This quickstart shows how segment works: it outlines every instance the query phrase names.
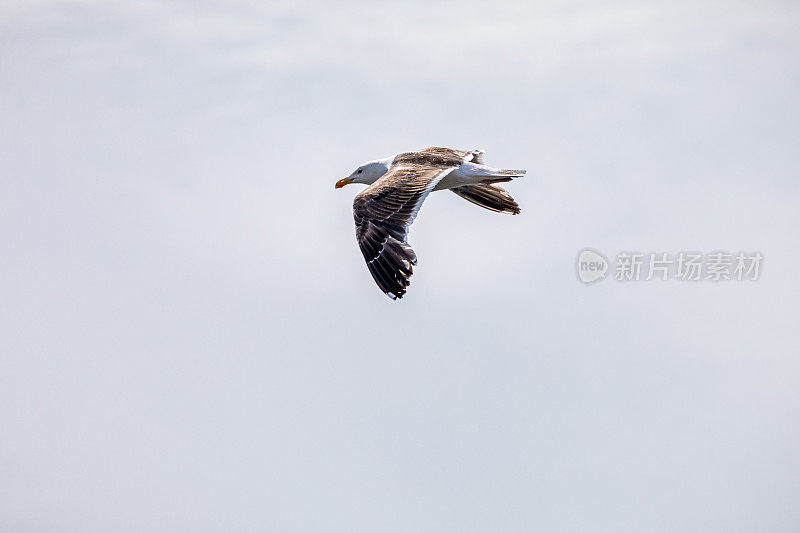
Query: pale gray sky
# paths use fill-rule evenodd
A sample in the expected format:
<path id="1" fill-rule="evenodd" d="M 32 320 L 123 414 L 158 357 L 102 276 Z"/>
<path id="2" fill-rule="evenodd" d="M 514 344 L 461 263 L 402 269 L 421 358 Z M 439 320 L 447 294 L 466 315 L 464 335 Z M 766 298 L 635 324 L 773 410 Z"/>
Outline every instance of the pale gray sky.
<path id="1" fill-rule="evenodd" d="M 800 528 L 800 337 L 797 324 L 800 201 L 800 5 L 795 2 L 650 2 L 388 3 L 3 1 L 0 13 L 0 532 L 266 531 L 569 531 L 794 532 Z M 406 299 L 392 303 L 374 286 L 355 242 L 350 203 L 359 186 L 333 191 L 333 183 L 365 160 L 432 145 L 487 149 L 490 164 L 529 171 L 508 187 L 524 209 L 517 218 L 484 211 L 446 192 L 430 196 L 409 235 L 420 261 Z M 577 282 L 573 261 L 584 246 L 605 252 L 760 251 L 766 256 L 761 280 L 749 283 Z"/>

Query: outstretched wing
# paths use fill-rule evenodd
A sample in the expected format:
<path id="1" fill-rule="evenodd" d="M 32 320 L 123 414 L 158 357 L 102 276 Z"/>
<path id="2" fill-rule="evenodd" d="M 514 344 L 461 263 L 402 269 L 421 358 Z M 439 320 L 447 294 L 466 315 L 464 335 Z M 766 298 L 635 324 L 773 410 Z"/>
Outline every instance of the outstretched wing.
<path id="1" fill-rule="evenodd" d="M 485 164 L 484 159 L 485 151 L 479 149 L 468 151 L 454 149 L 441 147 L 431 147 L 420 150 L 419 152 L 433 154 L 446 157 L 451 157 L 455 159 L 459 159 L 466 162 L 471 162 L 479 164 Z"/>
<path id="2" fill-rule="evenodd" d="M 407 243 L 408 230 L 426 197 L 441 179 L 456 167 L 435 168 L 415 166 L 399 166 L 391 169 L 387 174 L 365 189 L 355 197 L 353 208 L 357 240 L 370 272 L 380 289 L 392 299 L 401 298 L 405 293 L 416 262 L 416 256 L 413 250 Z"/>
<path id="3" fill-rule="evenodd" d="M 497 185 L 491 184 L 475 184 L 451 188 L 450 190 L 461 197 L 477 205 L 496 212 L 515 214 L 520 214 L 520 207 L 509 193 Z"/>

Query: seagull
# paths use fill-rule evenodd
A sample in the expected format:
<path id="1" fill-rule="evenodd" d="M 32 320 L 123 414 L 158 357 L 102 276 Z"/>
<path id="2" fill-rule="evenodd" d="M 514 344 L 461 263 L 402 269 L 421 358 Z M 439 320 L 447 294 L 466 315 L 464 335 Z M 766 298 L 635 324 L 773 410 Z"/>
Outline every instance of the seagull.
<path id="1" fill-rule="evenodd" d="M 495 183 L 506 182 L 524 175 L 527 171 L 497 169 L 484 165 L 485 150 L 466 151 L 439 147 L 432 147 L 413 152 L 401 153 L 387 158 L 370 161 L 359 166 L 351 175 L 336 182 L 335 189 L 354 183 L 370 185 L 356 195 L 353 205 L 357 241 L 372 276 L 380 289 L 393 300 L 403 297 L 418 259 L 407 241 L 408 231 L 422 204 L 430 192 L 447 189 L 477 205 L 496 212 L 518 214 L 521 210 L 512 197 Z"/>

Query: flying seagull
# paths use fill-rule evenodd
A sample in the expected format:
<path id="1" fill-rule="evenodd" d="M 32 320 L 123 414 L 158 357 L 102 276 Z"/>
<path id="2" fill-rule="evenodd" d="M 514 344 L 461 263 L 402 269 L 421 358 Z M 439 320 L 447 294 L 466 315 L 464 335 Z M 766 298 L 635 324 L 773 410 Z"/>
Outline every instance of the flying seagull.
<path id="1" fill-rule="evenodd" d="M 495 184 L 525 175 L 526 170 L 505 170 L 484 166 L 484 150 L 465 151 L 438 147 L 431 147 L 419 151 L 398 154 L 387 158 L 370 161 L 360 166 L 348 177 L 340 180 L 334 185 L 337 189 L 353 182 L 370 185 L 355 196 L 353 207 L 357 240 L 370 272 L 380 289 L 391 299 L 403 298 L 417 260 L 416 255 L 407 242 L 408 231 L 427 195 L 433 191 L 448 189 L 470 202 L 496 212 L 515 214 L 520 212 L 519 206 L 507 192 Z"/>

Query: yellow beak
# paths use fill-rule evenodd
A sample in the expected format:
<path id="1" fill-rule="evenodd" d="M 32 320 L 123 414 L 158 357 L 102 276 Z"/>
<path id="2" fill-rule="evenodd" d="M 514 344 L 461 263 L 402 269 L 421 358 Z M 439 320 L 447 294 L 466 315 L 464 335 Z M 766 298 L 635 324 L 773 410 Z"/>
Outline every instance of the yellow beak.
<path id="1" fill-rule="evenodd" d="M 336 182 L 335 186 L 335 190 L 345 186 L 353 181 L 353 178 L 343 178 Z"/>

